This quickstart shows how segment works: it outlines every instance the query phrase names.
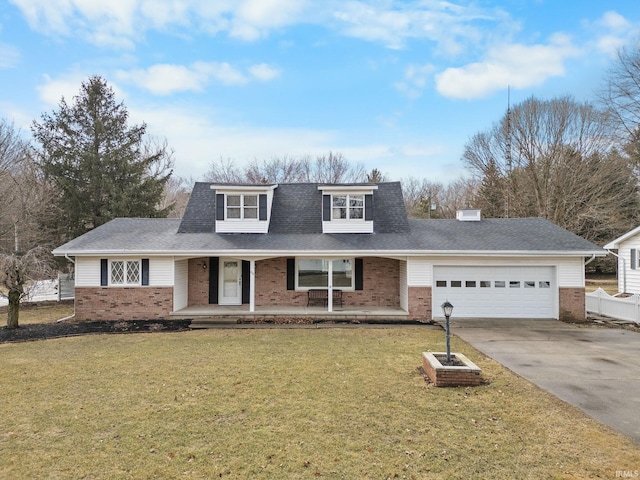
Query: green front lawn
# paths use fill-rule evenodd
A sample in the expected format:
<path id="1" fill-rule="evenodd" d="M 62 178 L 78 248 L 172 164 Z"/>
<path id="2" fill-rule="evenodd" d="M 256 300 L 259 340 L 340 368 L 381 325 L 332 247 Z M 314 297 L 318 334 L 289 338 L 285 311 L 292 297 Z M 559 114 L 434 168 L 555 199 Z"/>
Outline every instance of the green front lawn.
<path id="1" fill-rule="evenodd" d="M 114 479 L 185 478 L 267 478 L 280 479 L 329 478 L 406 478 L 410 479 L 441 478 L 615 478 L 616 471 L 639 469 L 640 447 L 518 377 L 454 338 L 453 349 L 464 353 L 481 367 L 490 384 L 475 388 L 439 389 L 427 385 L 419 370 L 422 350 L 443 350 L 444 333 L 432 327 L 403 327 L 399 328 L 240 329 L 125 335 L 96 335 L 44 341 L 0 345 L 0 478 Z"/>

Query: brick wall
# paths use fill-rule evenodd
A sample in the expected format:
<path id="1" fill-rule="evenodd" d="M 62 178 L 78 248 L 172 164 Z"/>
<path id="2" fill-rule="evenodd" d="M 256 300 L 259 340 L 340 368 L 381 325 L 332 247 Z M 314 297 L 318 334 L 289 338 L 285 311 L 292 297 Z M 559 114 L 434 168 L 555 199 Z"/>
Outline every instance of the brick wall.
<path id="1" fill-rule="evenodd" d="M 286 257 L 257 261 L 255 267 L 255 306 L 301 306 L 303 307 L 307 305 L 307 292 L 293 291 L 287 290 L 287 272 Z"/>
<path id="2" fill-rule="evenodd" d="M 170 313 L 173 309 L 173 287 L 75 287 L 75 317 L 79 320 L 144 320 L 168 318 Z"/>
<path id="3" fill-rule="evenodd" d="M 411 320 L 417 320 L 428 321 L 432 320 L 432 291 L 431 287 L 408 287 L 408 300 L 409 314 L 408 318 Z"/>
<path id="4" fill-rule="evenodd" d="M 580 287 L 566 288 L 561 287 L 559 290 L 559 318 L 561 321 L 570 322 L 581 323 L 586 321 L 585 293 L 585 289 Z"/>
<path id="5" fill-rule="evenodd" d="M 207 257 L 199 258 L 189 259 L 188 264 L 188 306 L 201 306 L 209 304 L 209 258 Z M 202 267 L 203 263 L 208 267 L 205 271 Z"/>

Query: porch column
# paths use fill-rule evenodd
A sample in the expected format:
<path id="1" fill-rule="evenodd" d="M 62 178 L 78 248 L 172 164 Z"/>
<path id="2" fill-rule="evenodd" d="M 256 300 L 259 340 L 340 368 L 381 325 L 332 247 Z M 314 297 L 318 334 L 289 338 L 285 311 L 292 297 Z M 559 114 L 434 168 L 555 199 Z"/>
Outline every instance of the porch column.
<path id="1" fill-rule="evenodd" d="M 255 312 L 255 260 L 250 260 L 249 269 L 250 284 L 249 305 L 249 310 L 251 313 Z"/>
<path id="2" fill-rule="evenodd" d="M 328 297 L 327 302 L 328 308 L 328 312 L 332 312 L 333 310 L 333 298 L 332 291 L 333 293 L 332 276 L 333 278 L 332 271 L 333 261 L 329 259 L 328 264 Z"/>

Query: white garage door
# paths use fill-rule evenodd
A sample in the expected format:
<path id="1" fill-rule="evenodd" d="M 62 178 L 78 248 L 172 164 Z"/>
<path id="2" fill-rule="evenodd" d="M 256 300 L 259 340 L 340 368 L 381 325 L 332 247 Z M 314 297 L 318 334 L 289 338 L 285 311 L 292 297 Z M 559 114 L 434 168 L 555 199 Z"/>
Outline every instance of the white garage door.
<path id="1" fill-rule="evenodd" d="M 556 304 L 557 288 L 555 280 L 554 267 L 487 267 L 433 266 L 433 315 L 437 318 L 443 318 L 441 306 L 447 299 L 454 307 L 452 318 L 556 318 Z"/>

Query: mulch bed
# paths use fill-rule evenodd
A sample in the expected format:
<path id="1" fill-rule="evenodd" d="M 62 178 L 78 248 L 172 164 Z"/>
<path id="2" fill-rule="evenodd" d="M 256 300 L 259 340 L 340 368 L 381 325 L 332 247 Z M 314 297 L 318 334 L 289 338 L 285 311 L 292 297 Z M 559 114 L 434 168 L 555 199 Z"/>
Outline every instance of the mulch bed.
<path id="1" fill-rule="evenodd" d="M 0 328 L 0 343 L 20 342 L 92 334 L 120 334 L 162 332 L 176 332 L 189 330 L 190 320 L 129 320 L 127 321 L 102 321 L 68 322 L 33 324 L 20 325 L 17 329 Z"/>

